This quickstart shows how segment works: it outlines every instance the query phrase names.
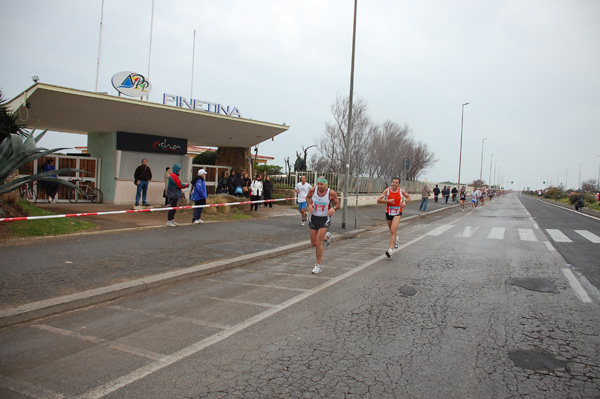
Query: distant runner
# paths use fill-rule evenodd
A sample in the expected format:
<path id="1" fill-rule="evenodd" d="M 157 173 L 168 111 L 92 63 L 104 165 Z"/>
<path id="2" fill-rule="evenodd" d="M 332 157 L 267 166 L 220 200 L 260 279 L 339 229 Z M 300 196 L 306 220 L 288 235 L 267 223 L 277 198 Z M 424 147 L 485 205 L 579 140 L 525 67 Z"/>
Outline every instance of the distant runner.
<path id="1" fill-rule="evenodd" d="M 466 190 L 465 186 L 463 186 L 460 191 L 459 196 L 460 205 L 462 209 L 462 211 L 464 211 L 466 198 Z"/>
<path id="2" fill-rule="evenodd" d="M 312 186 L 306 182 L 306 176 L 302 175 L 301 178 L 301 182 L 297 183 L 295 190 L 298 195 L 298 208 L 302 218 L 300 225 L 305 226 L 306 215 L 307 201 L 306 199 L 307 195 L 312 188 Z"/>
<path id="3" fill-rule="evenodd" d="M 311 242 L 312 246 L 316 248 L 316 263 L 312 271 L 313 275 L 322 272 L 321 263 L 324 249 L 322 245 L 329 246 L 330 242 L 330 233 L 327 231 L 331 221 L 331 217 L 340 206 L 340 202 L 336 193 L 327 187 L 328 181 L 322 176 L 317 179 L 317 188 L 311 188 L 306 197 L 307 206 L 310 213 L 309 222 Z M 333 201 L 333 207 L 330 206 Z"/>
<path id="4" fill-rule="evenodd" d="M 386 217 L 388 226 L 390 230 L 390 235 L 389 248 L 385 253 L 388 258 L 390 258 L 395 249 L 399 248 L 399 244 L 396 232 L 402 216 L 402 211 L 404 207 L 410 199 L 409 195 L 406 191 L 399 187 L 400 183 L 400 179 L 398 177 L 394 177 L 391 182 L 391 186 L 384 191 L 376 202 L 386 204 Z"/>

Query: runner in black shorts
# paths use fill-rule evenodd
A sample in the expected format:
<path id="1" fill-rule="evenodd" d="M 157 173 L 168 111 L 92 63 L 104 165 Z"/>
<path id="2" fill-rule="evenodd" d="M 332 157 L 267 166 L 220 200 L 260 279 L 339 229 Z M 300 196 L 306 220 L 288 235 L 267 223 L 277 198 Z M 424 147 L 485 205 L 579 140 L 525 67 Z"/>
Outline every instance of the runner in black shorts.
<path id="1" fill-rule="evenodd" d="M 312 271 L 313 275 L 322 271 L 320 264 L 322 259 L 324 242 L 327 247 L 330 241 L 330 234 L 327 230 L 330 224 L 331 217 L 340 206 L 339 200 L 337 194 L 332 190 L 327 187 L 327 180 L 322 176 L 317 179 L 317 187 L 311 188 L 307 194 L 306 199 L 308 206 L 308 210 L 310 214 L 309 221 L 311 245 L 316 248 L 316 263 Z M 333 206 L 330 205 L 333 201 Z"/>

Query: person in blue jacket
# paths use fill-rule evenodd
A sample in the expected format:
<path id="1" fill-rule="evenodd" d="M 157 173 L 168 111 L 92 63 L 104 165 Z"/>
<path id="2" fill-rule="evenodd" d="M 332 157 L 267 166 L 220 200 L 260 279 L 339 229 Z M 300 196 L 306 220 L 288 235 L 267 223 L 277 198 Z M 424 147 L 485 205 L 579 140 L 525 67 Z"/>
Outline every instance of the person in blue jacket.
<path id="1" fill-rule="evenodd" d="M 196 177 L 192 181 L 192 192 L 191 190 L 190 200 L 194 201 L 194 205 L 205 205 L 207 197 L 207 192 L 205 180 L 204 176 L 208 173 L 204 169 L 200 169 Z M 203 208 L 194 208 L 192 223 L 205 223 L 201 218 Z"/>

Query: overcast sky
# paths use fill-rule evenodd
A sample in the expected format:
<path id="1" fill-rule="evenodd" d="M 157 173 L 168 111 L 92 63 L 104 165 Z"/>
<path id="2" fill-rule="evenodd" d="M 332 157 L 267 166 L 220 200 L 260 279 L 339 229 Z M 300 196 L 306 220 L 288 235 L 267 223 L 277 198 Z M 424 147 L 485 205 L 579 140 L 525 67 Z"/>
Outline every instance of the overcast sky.
<path id="1" fill-rule="evenodd" d="M 388 119 L 412 127 L 414 138 L 427 144 L 438 160 L 420 176 L 431 181 L 457 181 L 462 103 L 465 107 L 461 182 L 479 179 L 483 138 L 483 179 L 488 182 L 493 152 L 492 181 L 497 167 L 503 180 L 514 181 L 512 188 L 540 187 L 543 181 L 565 183 L 574 188 L 580 180 L 598 179 L 600 158 L 600 0 L 412 0 L 359 0 L 358 11 L 354 93 L 366 101 L 373 121 L 381 123 Z M 192 68 L 193 30 L 197 29 L 193 98 L 239 107 L 242 117 L 290 125 L 289 131 L 259 146 L 259 154 L 274 156 L 281 167 L 285 156 L 294 160 L 299 147 L 317 143 L 331 114 L 330 107 L 337 95 L 349 94 L 353 7 L 353 0 L 232 0 L 222 1 L 156 0 L 150 65 L 151 101 L 161 103 L 163 92 L 190 97 Z M 32 85 L 31 76 L 38 75 L 41 82 L 94 92 L 102 0 L 0 0 L 0 23 L 5 37 L 0 43 L 0 89 L 11 99 Z M 110 82 L 113 73 L 128 70 L 148 74 L 152 0 L 105 0 L 98 91 L 117 94 Z M 54 134 L 41 142 L 45 147 L 86 145 L 85 136 Z"/>

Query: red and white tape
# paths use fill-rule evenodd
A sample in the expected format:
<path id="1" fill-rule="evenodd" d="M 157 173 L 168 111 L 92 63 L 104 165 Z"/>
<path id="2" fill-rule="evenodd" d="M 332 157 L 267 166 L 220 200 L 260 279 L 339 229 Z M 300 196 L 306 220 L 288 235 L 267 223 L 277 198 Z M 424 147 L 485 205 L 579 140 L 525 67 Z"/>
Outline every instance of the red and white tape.
<path id="1" fill-rule="evenodd" d="M 265 203 L 281 201 L 296 200 L 295 196 L 290 198 L 289 198 L 253 201 L 245 201 L 229 203 L 225 203 L 201 205 L 191 205 L 174 207 L 152 208 L 136 209 L 112 211 L 63 214 L 36 216 L 30 216 L 7 218 L 0 218 L 0 222 L 33 220 L 61 218 L 108 215 L 134 213 L 138 213 L 164 211 L 200 208 L 241 205 Z M 375 200 L 379 197 L 362 197 L 358 200 Z M 350 201 L 356 199 L 351 197 L 347 199 Z M 338 199 L 342 200 L 345 198 L 341 197 Z"/>

